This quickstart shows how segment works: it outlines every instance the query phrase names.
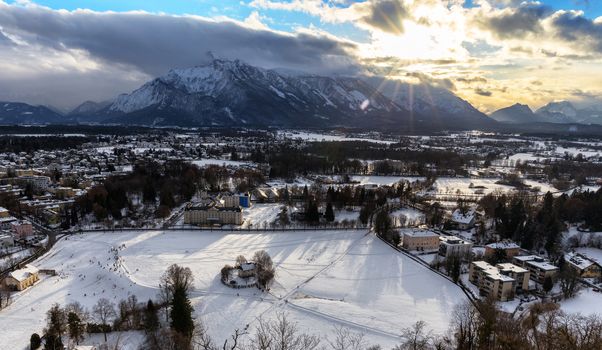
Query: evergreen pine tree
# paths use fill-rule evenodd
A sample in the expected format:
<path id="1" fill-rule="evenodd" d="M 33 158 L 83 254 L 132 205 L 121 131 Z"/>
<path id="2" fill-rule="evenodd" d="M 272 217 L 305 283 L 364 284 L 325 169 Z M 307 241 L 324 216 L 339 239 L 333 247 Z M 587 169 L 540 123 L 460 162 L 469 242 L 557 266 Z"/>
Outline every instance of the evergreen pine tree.
<path id="1" fill-rule="evenodd" d="M 330 201 L 327 205 L 325 212 L 325 218 L 328 222 L 332 222 L 335 220 L 335 216 L 332 204 Z"/>
<path id="2" fill-rule="evenodd" d="M 186 291 L 184 288 L 176 288 L 173 295 L 172 306 L 170 314 L 171 318 L 171 326 L 172 330 L 181 336 L 189 343 L 193 333 L 194 327 L 194 323 L 192 317 L 193 307 L 192 307 Z"/>
<path id="3" fill-rule="evenodd" d="M 69 312 L 67 317 L 68 331 L 69 337 L 76 342 L 77 346 L 79 343 L 83 339 L 85 330 L 85 326 L 80 317 L 74 312 Z"/>
<path id="4" fill-rule="evenodd" d="M 160 323 L 159 325 L 158 311 L 153 302 L 150 298 L 144 311 L 144 328 L 147 333 L 155 332 L 159 327 Z"/>
<path id="5" fill-rule="evenodd" d="M 33 333 L 30 338 L 30 350 L 34 350 L 39 349 L 42 343 L 41 338 L 37 333 Z"/>

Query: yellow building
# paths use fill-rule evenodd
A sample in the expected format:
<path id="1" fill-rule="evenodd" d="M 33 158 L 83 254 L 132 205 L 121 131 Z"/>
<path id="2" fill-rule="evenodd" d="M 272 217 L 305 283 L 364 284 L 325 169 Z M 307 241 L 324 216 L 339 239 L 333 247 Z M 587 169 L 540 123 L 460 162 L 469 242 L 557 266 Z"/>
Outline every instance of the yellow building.
<path id="1" fill-rule="evenodd" d="M 558 267 L 553 265 L 548 261 L 541 257 L 534 255 L 527 256 L 515 256 L 513 259 L 513 263 L 530 271 L 530 278 L 538 283 L 543 284 L 547 277 L 554 278 L 558 272 Z"/>
<path id="2" fill-rule="evenodd" d="M 184 223 L 191 225 L 222 225 L 226 224 L 239 225 L 243 224 L 243 218 L 242 209 L 238 207 L 231 208 L 214 206 L 194 206 L 190 205 L 185 209 L 184 216 Z"/>
<path id="3" fill-rule="evenodd" d="M 403 248 L 412 251 L 437 251 L 439 248 L 439 235 L 431 231 L 425 230 L 413 230 L 409 231 L 403 231 L 402 244 Z"/>
<path id="4" fill-rule="evenodd" d="M 502 274 L 512 277 L 516 281 L 515 286 L 515 292 L 518 293 L 529 290 L 530 271 L 518 266 L 511 263 L 500 263 L 495 266 Z"/>
<path id="5" fill-rule="evenodd" d="M 502 242 L 498 242 L 489 244 L 485 246 L 485 251 L 484 256 L 487 257 L 494 255 L 497 250 L 501 250 L 505 252 L 507 258 L 510 259 L 515 256 L 517 256 L 520 252 L 520 246 L 513 242 L 506 241 Z"/>
<path id="6" fill-rule="evenodd" d="M 565 254 L 565 260 L 570 268 L 574 270 L 578 273 L 580 277 L 585 278 L 599 278 L 602 274 L 602 268 L 599 263 L 592 260 L 581 254 L 571 253 Z"/>
<path id="7" fill-rule="evenodd" d="M 21 291 L 31 286 L 39 280 L 39 274 L 38 269 L 31 265 L 27 265 L 23 268 L 12 272 L 5 278 L 5 285 L 10 288 Z"/>
<path id="8" fill-rule="evenodd" d="M 516 292 L 516 279 L 502 273 L 498 268 L 491 265 L 484 261 L 477 261 L 470 264 L 469 275 L 469 281 L 477 286 L 481 295 L 492 296 L 497 300 L 502 302 L 512 300 Z"/>

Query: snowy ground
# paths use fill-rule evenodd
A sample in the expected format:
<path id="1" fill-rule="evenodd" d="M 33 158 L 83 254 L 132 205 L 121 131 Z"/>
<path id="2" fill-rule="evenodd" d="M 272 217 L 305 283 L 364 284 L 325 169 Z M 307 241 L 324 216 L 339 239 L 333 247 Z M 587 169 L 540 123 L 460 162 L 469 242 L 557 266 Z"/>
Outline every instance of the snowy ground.
<path id="1" fill-rule="evenodd" d="M 576 297 L 566 300 L 560 301 L 561 309 L 564 311 L 570 313 L 580 313 L 584 315 L 594 315 L 592 314 L 602 315 L 602 293 L 593 291 L 591 288 L 587 288 L 579 292 L 579 293 Z"/>
<path id="2" fill-rule="evenodd" d="M 359 220 L 359 210 L 350 210 L 343 209 L 339 210 L 335 210 L 334 212 L 335 216 L 335 221 L 340 223 L 344 221 L 345 220 L 349 222 L 354 222 L 358 220 Z"/>
<path id="3" fill-rule="evenodd" d="M 62 240 L 47 254 L 33 264 L 39 268 L 56 269 L 59 275 L 55 277 L 45 277 L 38 284 L 15 297 L 13 304 L 0 312 L 0 328 L 3 332 L 0 342 L 0 349 L 25 349 L 30 333 L 41 332 L 44 325 L 45 313 L 54 302 L 64 304 L 75 300 L 90 308 L 101 296 L 116 302 L 134 293 L 141 301 L 156 296 L 159 278 L 169 265 L 175 263 L 192 268 L 195 280 L 195 290 L 191 295 L 197 316 L 203 319 L 216 339 L 225 339 L 234 328 L 254 327 L 258 317 L 271 318 L 283 311 L 305 331 L 328 337 L 335 325 L 349 327 L 352 331 L 365 333 L 370 343 L 378 343 L 387 348 L 395 343 L 400 330 L 422 319 L 437 333 L 445 332 L 454 305 L 464 300 L 465 296 L 458 287 L 394 250 L 364 231 L 346 231 L 342 230 L 257 233 L 230 233 L 199 231 L 158 231 L 84 234 Z M 256 250 L 267 250 L 276 264 L 276 280 L 269 295 L 255 289 L 233 290 L 219 283 L 219 270 L 225 264 L 231 264 L 240 253 L 250 258 Z"/>
<path id="4" fill-rule="evenodd" d="M 279 134 L 283 136 L 290 139 L 299 139 L 311 141 L 318 141 L 322 142 L 327 141 L 366 141 L 375 143 L 392 144 L 398 141 L 385 140 L 366 138 L 351 137 L 347 137 L 344 135 L 322 134 L 318 133 L 297 131 L 284 131 Z"/>
<path id="5" fill-rule="evenodd" d="M 425 218 L 424 213 L 418 210 L 411 208 L 404 208 L 391 212 L 390 215 L 393 219 L 395 227 L 401 225 L 402 223 L 409 226 L 416 226 L 424 223 Z"/>
<path id="6" fill-rule="evenodd" d="M 452 195 L 456 194 L 467 195 L 477 195 L 475 194 L 485 195 L 495 191 L 508 192 L 515 191 L 517 188 L 508 185 L 498 184 L 496 182 L 501 180 L 500 178 L 484 179 L 462 178 L 457 178 L 443 177 L 437 179 L 434 184 L 434 191 L 429 192 L 438 195 Z M 523 182 L 531 188 L 529 189 L 539 189 L 538 192 L 542 194 L 549 192 L 555 193 L 559 191 L 550 184 L 527 179 Z M 473 185 L 471 189 L 471 184 Z"/>
<path id="7" fill-rule="evenodd" d="M 405 180 L 411 182 L 419 181 L 425 179 L 422 177 L 413 177 L 391 176 L 378 176 L 375 175 L 371 176 L 351 176 L 352 181 L 356 181 L 363 185 L 377 185 L 381 186 L 386 185 L 392 185 L 402 180 Z"/>
<path id="8" fill-rule="evenodd" d="M 276 220 L 278 215 L 282 209 L 285 205 L 278 203 L 262 203 L 258 204 L 255 204 L 249 208 L 245 208 L 243 211 L 243 219 L 244 221 L 242 227 L 245 228 L 249 227 L 258 228 L 268 227 L 272 223 Z"/>
<path id="9" fill-rule="evenodd" d="M 218 159 L 203 159 L 201 160 L 197 160 L 190 162 L 193 164 L 199 167 L 203 167 L 211 165 L 222 166 L 230 166 L 237 167 L 245 165 L 250 165 L 254 163 L 250 162 L 245 162 L 228 160 Z"/>

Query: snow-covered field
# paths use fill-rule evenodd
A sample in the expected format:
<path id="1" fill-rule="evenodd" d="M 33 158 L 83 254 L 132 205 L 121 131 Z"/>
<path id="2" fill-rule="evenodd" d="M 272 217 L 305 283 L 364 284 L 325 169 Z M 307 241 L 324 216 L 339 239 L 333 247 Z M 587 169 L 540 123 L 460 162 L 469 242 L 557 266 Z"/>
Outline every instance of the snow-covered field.
<path id="1" fill-rule="evenodd" d="M 579 292 L 578 295 L 573 298 L 559 302 L 563 311 L 570 313 L 580 313 L 583 315 L 594 315 L 592 314 L 602 315 L 602 293 L 593 291 L 590 287 Z"/>
<path id="2" fill-rule="evenodd" d="M 413 182 L 421 180 L 424 180 L 424 177 L 413 177 L 391 176 L 379 176 L 373 175 L 375 176 L 351 176 L 352 181 L 356 181 L 363 185 L 377 185 L 381 186 L 388 185 L 392 185 L 402 180 L 407 180 L 405 181 Z"/>
<path id="3" fill-rule="evenodd" d="M 347 137 L 343 135 L 322 134 L 310 132 L 290 131 L 292 132 L 283 132 L 280 134 L 287 138 L 292 139 L 299 139 L 311 141 L 318 141 L 322 142 L 335 141 L 364 141 L 376 143 L 388 144 L 392 144 L 398 141 L 395 141 L 367 138 Z"/>
<path id="4" fill-rule="evenodd" d="M 254 228 L 261 228 L 272 223 L 276 220 L 278 215 L 282 211 L 283 204 L 275 203 L 263 203 L 259 204 L 255 204 L 249 208 L 245 208 L 243 211 L 243 220 L 244 218 L 243 227 L 245 228 L 250 226 Z"/>
<path id="5" fill-rule="evenodd" d="M 425 218 L 424 213 L 415 209 L 411 208 L 404 208 L 391 212 L 390 215 L 394 221 L 394 225 L 399 225 L 403 224 L 413 226 L 418 225 L 423 223 Z"/>
<path id="6" fill-rule="evenodd" d="M 456 194 L 469 195 L 478 194 L 485 195 L 495 191 L 508 192 L 516 190 L 516 188 L 511 186 L 495 183 L 501 180 L 496 178 L 488 179 L 458 178 L 443 177 L 437 179 L 434 184 L 435 191 L 431 192 L 440 195 L 452 195 Z M 539 193 L 546 194 L 548 191 L 554 193 L 559 191 L 549 184 L 526 179 L 524 183 L 532 189 L 539 188 Z M 471 189 L 471 184 L 473 185 Z"/>
<path id="7" fill-rule="evenodd" d="M 30 333 L 42 331 L 46 312 L 54 302 L 64 304 L 77 300 L 89 309 L 101 296 L 116 302 L 134 293 L 142 301 L 155 296 L 159 279 L 169 265 L 175 263 L 192 268 L 195 280 L 195 290 L 191 295 L 197 316 L 203 319 L 216 339 L 225 339 L 234 328 L 253 327 L 259 317 L 270 318 L 283 311 L 305 331 L 328 337 L 334 326 L 345 326 L 356 332 L 364 332 L 370 343 L 378 343 L 387 348 L 396 343 L 400 330 L 422 319 L 438 334 L 446 331 L 453 306 L 466 298 L 458 287 L 394 250 L 364 231 L 346 231 L 342 230 L 256 233 L 231 233 L 200 231 L 158 231 L 86 234 L 63 239 L 47 254 L 33 264 L 40 268 L 57 270 L 58 276 L 48 277 L 16 297 L 13 304 L 0 312 L 0 349 L 25 349 Z M 276 266 L 276 279 L 270 294 L 262 294 L 257 289 L 233 290 L 219 283 L 219 270 L 225 264 L 232 264 L 239 253 L 249 257 L 257 250 L 266 250 L 272 257 Z"/>
<path id="8" fill-rule="evenodd" d="M 435 189 L 435 193 L 439 195 L 451 195 L 458 194 L 471 195 L 476 193 L 474 192 L 481 192 L 484 194 L 488 194 L 497 190 L 505 192 L 514 190 L 514 187 L 498 184 L 495 183 L 501 179 L 482 179 L 460 178 L 441 177 L 436 180 L 433 186 Z M 473 188 L 469 188 L 471 184 L 473 184 Z M 484 188 L 478 188 L 482 186 Z"/>
<path id="9" fill-rule="evenodd" d="M 211 165 L 222 166 L 229 166 L 238 167 L 240 166 L 253 164 L 250 162 L 245 162 L 228 160 L 216 159 L 203 159 L 201 160 L 197 160 L 190 162 L 193 164 L 199 167 L 203 167 Z"/>

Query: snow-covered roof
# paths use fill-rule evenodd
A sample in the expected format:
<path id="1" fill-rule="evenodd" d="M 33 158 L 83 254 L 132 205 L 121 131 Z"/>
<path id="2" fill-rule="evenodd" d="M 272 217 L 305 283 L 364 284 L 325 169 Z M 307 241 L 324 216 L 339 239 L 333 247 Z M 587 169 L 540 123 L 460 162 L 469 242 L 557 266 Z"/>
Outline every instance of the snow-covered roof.
<path id="1" fill-rule="evenodd" d="M 1 217 L 0 219 L 0 223 L 8 223 L 12 222 L 17 221 L 17 218 L 10 216 L 8 217 Z"/>
<path id="2" fill-rule="evenodd" d="M 537 268 L 541 270 L 551 271 L 559 269 L 558 268 L 558 267 L 553 265 L 541 257 L 534 255 L 531 255 L 527 256 L 517 256 L 513 258 L 519 261 L 520 261 Z"/>
<path id="3" fill-rule="evenodd" d="M 427 230 L 412 230 L 410 231 L 404 231 L 403 234 L 404 236 L 415 237 L 439 237 L 439 235 L 434 232 Z"/>
<path id="4" fill-rule="evenodd" d="M 456 209 L 452 214 L 452 220 L 455 222 L 462 224 L 468 224 L 472 222 L 475 218 L 475 212 L 473 209 L 469 210 L 464 214 L 459 210 L 461 209 Z"/>
<path id="5" fill-rule="evenodd" d="M 485 246 L 493 249 L 515 249 L 520 248 L 516 243 L 508 241 L 505 241 L 501 242 L 497 242 L 491 243 Z"/>
<path id="6" fill-rule="evenodd" d="M 511 263 L 500 263 L 495 266 L 502 271 L 510 271 L 516 273 L 525 273 L 529 271 L 519 266 L 515 265 Z"/>
<path id="7" fill-rule="evenodd" d="M 33 274 L 38 273 L 38 269 L 35 267 L 31 265 L 26 265 L 24 268 L 17 270 L 14 271 L 9 274 L 9 276 L 20 282 L 28 278 Z"/>
<path id="8" fill-rule="evenodd" d="M 576 267 L 580 270 L 584 270 L 597 263 L 593 261 L 582 255 L 573 253 L 568 253 L 566 254 L 565 255 L 565 261 L 572 265 Z"/>
<path id="9" fill-rule="evenodd" d="M 500 270 L 496 267 L 484 261 L 477 261 L 472 263 L 483 271 L 487 276 L 489 278 L 494 280 L 498 280 L 504 282 L 512 282 L 516 280 L 509 276 L 502 274 Z"/>
<path id="10" fill-rule="evenodd" d="M 472 243 L 464 240 L 456 236 L 439 236 L 440 242 L 445 244 L 454 245 L 472 245 Z"/>

